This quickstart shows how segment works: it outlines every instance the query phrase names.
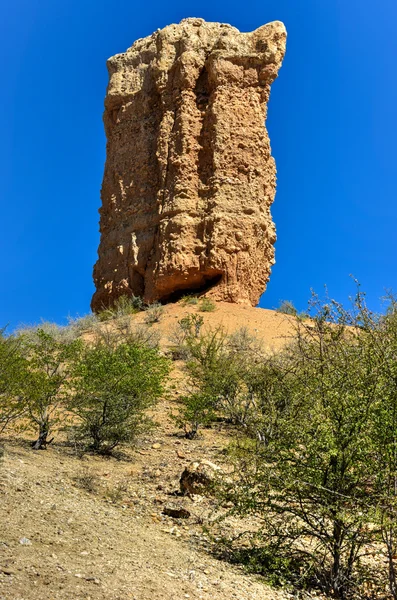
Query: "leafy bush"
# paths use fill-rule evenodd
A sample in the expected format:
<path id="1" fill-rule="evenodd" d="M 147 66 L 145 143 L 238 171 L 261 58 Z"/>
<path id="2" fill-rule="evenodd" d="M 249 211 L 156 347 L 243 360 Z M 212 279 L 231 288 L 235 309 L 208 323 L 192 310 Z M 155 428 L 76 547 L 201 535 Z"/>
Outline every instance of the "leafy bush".
<path id="1" fill-rule="evenodd" d="M 111 322 L 99 322 L 91 333 L 93 342 L 101 342 L 113 346 L 125 342 L 145 345 L 154 348 L 158 348 L 160 340 L 160 332 L 147 327 L 143 324 L 137 323 L 130 319 L 128 315 Z"/>
<path id="2" fill-rule="evenodd" d="M 195 314 L 190 314 L 192 315 L 187 315 L 178 321 L 179 325 L 185 336 L 185 340 L 198 338 L 202 329 L 204 323 L 204 319 L 202 316 Z"/>
<path id="3" fill-rule="evenodd" d="M 254 410 L 244 431 L 250 438 L 237 444 L 233 451 L 238 465 L 239 481 L 225 487 L 225 499 L 233 503 L 233 511 L 244 516 L 250 513 L 260 514 L 263 525 L 262 536 L 274 548 L 278 548 L 280 560 L 293 554 L 305 570 L 307 577 L 338 598 L 352 598 L 358 589 L 360 560 L 369 544 L 375 540 L 374 520 L 380 504 L 374 492 L 379 473 L 375 460 L 377 444 L 375 433 L 380 424 L 379 409 L 384 403 L 385 378 L 385 372 L 375 342 L 379 343 L 379 320 L 372 317 L 365 307 L 362 294 L 358 293 L 353 309 L 349 311 L 331 299 L 323 303 L 313 296 L 310 324 L 297 319 L 295 335 L 291 345 L 275 357 L 268 358 L 257 369 L 257 385 L 251 389 L 254 394 Z M 389 477 L 381 477 L 385 484 L 395 467 L 394 462 L 389 469 Z M 385 417 L 383 413 L 381 432 L 386 433 Z M 389 427 L 388 445 L 394 440 Z M 386 491 L 389 499 L 393 488 L 390 484 Z M 391 406 L 396 407 L 394 391 Z"/>
<path id="4" fill-rule="evenodd" d="M 186 360 L 191 356 L 190 346 L 193 340 L 199 337 L 204 321 L 203 316 L 195 314 L 191 314 L 185 316 L 178 320 L 178 322 L 171 335 L 170 340 L 172 344 L 171 351 L 172 357 L 175 361 L 179 359 Z"/>
<path id="5" fill-rule="evenodd" d="M 182 297 L 181 302 L 185 305 L 197 305 L 199 301 L 198 297 L 193 295 L 186 295 Z"/>
<path id="6" fill-rule="evenodd" d="M 182 405 L 176 418 L 177 423 L 184 429 L 186 439 L 194 439 L 197 435 L 199 428 L 209 425 L 214 419 L 216 415 L 213 396 L 200 391 L 201 392 L 194 392 L 188 395 L 180 397 L 180 401 Z"/>
<path id="7" fill-rule="evenodd" d="M 38 340 L 38 331 L 48 334 L 53 340 L 62 343 L 69 343 L 74 341 L 80 337 L 81 333 L 77 327 L 67 325 L 65 326 L 53 322 L 43 321 L 39 324 L 27 325 L 22 325 L 15 331 L 15 337 L 23 341 L 25 346 L 29 343 L 36 344 Z"/>
<path id="8" fill-rule="evenodd" d="M 217 400 L 216 383 L 217 366 L 219 362 L 218 357 L 221 351 L 225 336 L 222 330 L 213 330 L 195 335 L 192 330 L 194 320 L 190 318 L 182 322 L 182 327 L 186 327 L 187 336 L 185 341 L 189 357 L 186 367 L 188 378 L 188 385 L 189 393 L 180 398 L 181 405 L 176 419 L 179 425 L 184 428 L 186 437 L 191 439 L 196 436 L 200 426 L 208 424 L 215 414 Z"/>
<path id="9" fill-rule="evenodd" d="M 20 341 L 13 336 L 6 337 L 4 329 L 0 331 L 0 433 L 13 421 L 20 417 L 24 411 L 24 407 L 18 395 L 18 382 L 20 381 L 24 366 L 24 361 L 20 351 Z"/>
<path id="10" fill-rule="evenodd" d="M 199 310 L 202 312 L 212 312 L 216 309 L 216 305 L 214 301 L 209 298 L 204 297 L 200 300 L 199 305 Z"/>
<path id="11" fill-rule="evenodd" d="M 156 323 L 160 322 L 162 316 L 164 312 L 164 308 L 161 304 L 156 302 L 150 305 L 146 308 L 145 319 L 145 323 L 150 325 Z"/>
<path id="12" fill-rule="evenodd" d="M 85 468 L 80 474 L 74 477 L 75 485 L 80 488 L 90 493 L 97 493 L 99 488 L 100 482 L 99 478 L 97 474 Z"/>
<path id="13" fill-rule="evenodd" d="M 379 377 L 378 394 L 378 399 L 373 422 L 372 432 L 375 449 L 374 460 L 377 466 L 375 485 L 373 490 L 376 521 L 380 530 L 380 537 L 388 563 L 387 577 L 391 596 L 397 600 L 397 571 L 395 563 L 397 552 L 397 391 L 397 299 L 389 294 L 389 306 L 386 315 L 380 318 L 372 314 L 362 303 L 359 310 L 360 320 L 359 325 L 369 339 L 372 352 L 372 369 L 377 371 Z"/>
<path id="14" fill-rule="evenodd" d="M 397 301 L 391 297 L 389 311 L 383 316 L 372 314 L 365 305 L 365 298 L 359 289 L 350 310 L 329 298 L 322 302 L 314 294 L 310 306 L 310 320 L 299 318 L 291 321 L 295 329 L 288 346 L 276 354 L 265 352 L 258 340 L 244 328 L 228 337 L 222 329 L 194 333 L 192 320 L 184 322 L 187 335 L 180 340 L 188 350 L 187 368 L 189 392 L 182 397 L 178 417 L 187 437 L 195 437 L 200 427 L 220 414 L 239 427 L 240 434 L 230 451 L 236 462 L 235 479 L 221 487 L 220 498 L 222 505 L 232 503 L 231 512 L 244 517 L 250 513 L 261 517 L 260 543 L 245 556 L 252 566 L 262 560 L 269 581 L 288 580 L 296 586 L 316 586 L 340 599 L 363 597 L 363 583 L 376 580 L 370 565 L 362 566 L 362 558 L 377 545 L 383 543 L 388 565 L 387 577 L 392 598 L 397 598 L 395 558 L 397 552 L 397 415 Z"/>
<path id="15" fill-rule="evenodd" d="M 70 376 L 73 363 L 77 358 L 82 348 L 82 343 L 78 340 L 68 341 L 68 334 L 64 335 L 63 329 L 45 328 L 31 328 L 19 334 L 17 339 L 20 346 L 23 359 L 18 374 L 18 379 L 16 385 L 19 401 L 27 415 L 32 425 L 38 429 L 38 438 L 32 445 L 34 449 L 43 449 L 53 440 L 48 439 L 54 424 L 63 418 L 62 410 L 70 394 L 71 385 Z"/>
<path id="16" fill-rule="evenodd" d="M 190 438 L 195 436 L 200 426 L 206 424 L 213 419 L 216 413 L 224 416 L 231 422 L 246 427 L 253 427 L 250 421 L 255 419 L 255 406 L 257 391 L 261 383 L 260 373 L 258 369 L 258 361 L 263 358 L 260 342 L 246 330 L 241 330 L 228 337 L 222 329 L 218 328 L 204 333 L 198 332 L 195 336 L 190 332 L 186 340 L 189 356 L 186 366 L 190 392 L 181 399 L 182 405 L 179 416 L 180 425 L 185 421 L 184 429 Z"/>
<path id="17" fill-rule="evenodd" d="M 111 307 L 103 310 L 98 313 L 98 319 L 101 321 L 105 321 L 119 318 L 124 316 L 133 315 L 143 310 L 143 301 L 140 297 L 130 296 L 123 295 L 118 298 Z"/>
<path id="18" fill-rule="evenodd" d="M 74 317 L 76 318 L 68 317 L 68 328 L 74 333 L 75 337 L 78 337 L 85 333 L 94 329 L 97 325 L 99 320 L 97 315 L 93 313 L 90 313 L 81 317 Z"/>
<path id="19" fill-rule="evenodd" d="M 277 312 L 293 316 L 297 316 L 298 315 L 298 311 L 297 310 L 291 301 L 286 300 L 282 300 L 284 301 L 281 301 L 279 306 L 276 310 Z"/>
<path id="20" fill-rule="evenodd" d="M 164 383 L 169 370 L 168 361 L 155 349 L 129 342 L 125 342 L 115 346 L 99 341 L 94 345 L 85 347 L 73 371 L 74 394 L 69 406 L 81 422 L 76 429 L 78 435 L 95 453 L 108 454 L 120 444 L 132 444 L 138 435 L 149 428 L 152 422 L 146 415 L 146 410 L 154 404 L 164 392 Z"/>
<path id="21" fill-rule="evenodd" d="M 38 428 L 38 439 L 32 444 L 35 449 L 45 448 L 52 440 L 50 436 L 56 424 L 67 425 L 70 418 L 70 409 L 80 420 L 74 427 L 78 439 L 88 443 L 97 452 L 108 453 L 120 443 L 129 443 L 151 423 L 144 413 L 163 392 L 165 379 L 168 373 L 168 362 L 158 351 L 159 336 L 143 325 L 137 326 L 132 325 L 129 318 L 124 316 L 111 323 L 99 323 L 96 319 L 88 342 L 75 338 L 80 327 L 60 327 L 51 323 L 44 323 L 42 327 L 26 327 L 20 330 L 16 336 L 6 337 L 0 334 L 0 429 L 22 415 L 27 417 L 31 425 Z"/>

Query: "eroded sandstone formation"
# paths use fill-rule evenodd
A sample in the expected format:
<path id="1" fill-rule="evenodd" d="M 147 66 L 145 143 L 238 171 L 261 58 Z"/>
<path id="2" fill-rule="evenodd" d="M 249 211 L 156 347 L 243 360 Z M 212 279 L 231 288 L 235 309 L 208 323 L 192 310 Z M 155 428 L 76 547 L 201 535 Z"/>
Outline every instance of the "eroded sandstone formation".
<path id="1" fill-rule="evenodd" d="M 107 62 L 110 79 L 106 97 L 104 120 L 107 139 L 107 156 L 102 191 L 99 257 L 94 269 L 95 292 L 91 308 L 98 310 L 109 305 L 120 295 L 131 294 L 144 297 L 147 302 L 173 300 L 183 293 L 198 291 L 216 299 L 256 305 L 267 284 L 274 259 L 275 228 L 270 213 L 276 186 L 276 171 L 265 124 L 271 83 L 276 77 L 285 53 L 286 32 L 282 22 L 272 22 L 250 33 L 241 33 L 230 25 L 189 18 L 176 25 L 171 25 L 135 42 L 125 53 L 114 56 Z"/>

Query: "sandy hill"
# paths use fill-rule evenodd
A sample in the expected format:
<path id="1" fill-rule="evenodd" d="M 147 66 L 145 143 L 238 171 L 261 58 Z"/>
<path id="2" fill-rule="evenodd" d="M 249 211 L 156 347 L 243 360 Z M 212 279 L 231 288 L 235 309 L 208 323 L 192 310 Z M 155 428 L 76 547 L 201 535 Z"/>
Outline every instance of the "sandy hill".
<path id="1" fill-rule="evenodd" d="M 138 449 L 127 451 L 116 459 L 77 454 L 60 433 L 47 451 L 32 452 L 27 433 L 5 439 L 5 456 L 0 465 L 0 599 L 5 600 L 154 600 L 200 599 L 205 600 L 273 600 L 291 597 L 287 593 L 275 591 L 237 567 L 215 559 L 209 551 L 210 541 L 203 528 L 212 518 L 213 501 L 202 497 L 193 499 L 176 495 L 182 470 L 192 461 L 205 458 L 219 464 L 225 461 L 224 450 L 233 434 L 228 424 L 216 423 L 195 440 L 185 440 L 171 416 L 176 406 L 169 398 L 156 408 L 157 430 L 140 442 Z M 202 313 L 207 326 L 223 325 L 229 331 L 244 326 L 263 338 L 268 347 L 280 347 L 289 331 L 288 322 L 284 316 L 269 310 L 218 303 L 215 312 Z M 166 306 L 160 323 L 150 326 L 161 331 L 163 345 L 177 320 L 186 314 L 198 311 L 198 307 L 179 303 Z M 162 513 L 168 505 L 185 508 L 190 514 L 189 519 L 175 519 Z M 131 317 L 138 322 L 143 322 L 145 313 Z"/>
<path id="2" fill-rule="evenodd" d="M 165 305 L 163 314 L 159 323 L 154 323 L 152 327 L 154 331 L 159 331 L 161 338 L 161 344 L 166 348 L 179 319 L 189 314 L 200 314 L 204 320 L 204 327 L 211 328 L 222 327 L 227 333 L 231 333 L 244 326 L 254 335 L 262 340 L 268 349 L 277 349 L 284 345 L 292 332 L 291 322 L 285 315 L 276 311 L 242 305 L 232 304 L 225 302 L 216 302 L 214 312 L 200 312 L 200 305 L 192 305 L 179 302 Z M 132 317 L 134 323 L 141 324 L 145 323 L 145 313 L 143 312 Z"/>

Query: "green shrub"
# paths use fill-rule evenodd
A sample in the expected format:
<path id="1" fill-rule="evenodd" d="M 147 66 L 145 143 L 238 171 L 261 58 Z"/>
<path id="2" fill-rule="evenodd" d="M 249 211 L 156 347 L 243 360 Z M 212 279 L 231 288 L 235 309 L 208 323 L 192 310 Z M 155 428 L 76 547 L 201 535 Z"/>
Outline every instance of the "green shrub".
<path id="1" fill-rule="evenodd" d="M 257 403 L 261 401 L 263 378 L 263 371 L 259 366 L 266 363 L 260 341 L 243 328 L 228 336 L 221 327 L 202 333 L 199 329 L 194 336 L 192 330 L 192 320 L 185 324 L 190 328 L 185 343 L 188 353 L 186 368 L 188 376 L 189 393 L 182 398 L 183 407 L 180 412 L 181 422 L 185 419 L 190 430 L 196 432 L 201 424 L 207 424 L 216 414 L 225 418 L 230 422 L 246 428 L 254 428 L 257 418 Z"/>
<path id="2" fill-rule="evenodd" d="M 281 300 L 279 307 L 275 310 L 278 312 L 284 314 L 293 316 L 297 316 L 298 312 L 294 305 L 293 305 L 292 301 L 284 300 L 282 302 Z"/>
<path id="3" fill-rule="evenodd" d="M 124 316 L 133 315 L 143 310 L 143 300 L 139 297 L 123 295 L 116 300 L 112 306 L 99 312 L 97 316 L 100 321 L 106 321 L 119 318 Z"/>
<path id="4" fill-rule="evenodd" d="M 93 313 L 90 313 L 81 317 L 68 317 L 68 327 L 74 334 L 76 338 L 87 332 L 94 330 L 97 326 L 99 320 L 97 315 Z"/>
<path id="5" fill-rule="evenodd" d="M 151 325 L 160 322 L 162 316 L 164 312 L 164 307 L 159 303 L 155 302 L 147 307 L 146 309 L 145 316 L 145 323 Z"/>
<path id="6" fill-rule="evenodd" d="M 186 295 L 182 297 L 181 302 L 185 305 L 197 305 L 199 302 L 199 300 L 197 296 L 191 295 Z"/>
<path id="7" fill-rule="evenodd" d="M 80 423 L 75 429 L 76 435 L 94 452 L 108 454 L 120 444 L 131 444 L 136 440 L 137 436 L 149 428 L 152 423 L 145 413 L 161 396 L 164 392 L 165 379 L 169 370 L 168 361 L 159 354 L 158 350 L 134 343 L 125 342 L 118 345 L 112 345 L 99 341 L 94 345 L 85 347 L 80 359 L 73 371 L 74 395 L 69 407 L 79 419 Z"/>
<path id="8" fill-rule="evenodd" d="M 70 394 L 71 384 L 70 376 L 74 361 L 77 360 L 83 344 L 78 340 L 69 341 L 67 333 L 65 338 L 63 329 L 49 328 L 40 328 L 31 328 L 19 334 L 18 339 L 23 357 L 23 361 L 18 376 L 18 380 L 16 384 L 19 400 L 30 421 L 31 425 L 38 429 L 38 438 L 32 445 L 34 449 L 45 449 L 48 443 L 52 442 L 49 437 L 54 425 L 64 419 L 63 410 Z"/>
<path id="9" fill-rule="evenodd" d="M 181 325 L 186 328 L 188 333 L 185 344 L 188 350 L 189 358 L 186 364 L 188 379 L 187 383 L 189 392 L 181 397 L 179 412 L 177 420 L 180 426 L 184 428 L 186 436 L 191 439 L 196 436 L 200 426 L 208 424 L 214 416 L 217 406 L 217 377 L 220 354 L 224 343 L 225 335 L 222 330 L 212 330 L 204 333 L 193 334 L 192 329 L 194 325 L 192 319 L 186 320 Z"/>
<path id="10" fill-rule="evenodd" d="M 24 361 L 20 349 L 20 341 L 13 336 L 6 337 L 4 329 L 0 331 L 0 434 L 13 421 L 23 415 L 25 408 L 18 394 L 18 383 L 21 379 L 24 369 Z"/>
<path id="11" fill-rule="evenodd" d="M 184 341 L 198 338 L 200 334 L 204 321 L 203 317 L 199 315 L 195 314 L 191 314 L 181 318 L 178 322 L 178 324 L 183 335 Z"/>
<path id="12" fill-rule="evenodd" d="M 212 395 L 206 395 L 205 392 L 194 392 L 188 395 L 184 396 L 179 399 L 181 406 L 178 414 L 176 418 L 177 423 L 183 428 L 187 439 L 192 439 L 196 437 L 199 430 L 199 428 L 209 425 L 215 418 L 216 414 L 215 410 L 214 399 Z"/>
<path id="13" fill-rule="evenodd" d="M 199 305 L 199 311 L 204 312 L 212 312 L 216 309 L 216 305 L 214 301 L 209 298 L 204 297 L 200 300 Z"/>
<path id="14" fill-rule="evenodd" d="M 375 520 L 380 530 L 380 536 L 387 562 L 387 571 L 385 575 L 389 583 L 389 588 L 392 598 L 397 599 L 397 571 L 396 566 L 397 544 L 397 391 L 397 300 L 393 295 L 388 296 L 389 306 L 385 316 L 378 318 L 365 307 L 360 307 L 360 326 L 370 340 L 371 348 L 373 352 L 371 368 L 379 374 L 378 398 L 372 432 L 375 449 L 374 460 L 377 466 L 374 490 Z"/>
<path id="15" fill-rule="evenodd" d="M 331 299 L 322 304 L 315 296 L 312 303 L 313 314 L 309 324 L 297 319 L 294 339 L 288 348 L 271 359 L 267 359 L 257 370 L 258 378 L 253 388 L 255 416 L 250 418 L 244 433 L 251 437 L 248 443 L 243 440 L 233 450 L 238 465 L 236 472 L 242 476 L 226 488 L 225 499 L 232 502 L 234 512 L 245 516 L 250 513 L 259 514 L 263 523 L 262 538 L 279 548 L 279 559 L 294 555 L 307 573 L 324 591 L 342 599 L 352 598 L 357 593 L 360 580 L 360 558 L 367 546 L 375 540 L 372 522 L 378 501 L 373 493 L 377 475 L 373 427 L 381 399 L 382 375 L 381 362 L 371 337 L 377 329 L 377 319 L 370 321 L 359 294 L 353 309 L 349 311 Z"/>
<path id="16" fill-rule="evenodd" d="M 100 481 L 98 475 L 88 469 L 84 469 L 80 474 L 74 477 L 74 481 L 76 486 L 90 493 L 97 493 L 100 485 Z"/>
<path id="17" fill-rule="evenodd" d="M 178 320 L 178 322 L 171 335 L 170 340 L 172 344 L 170 351 L 173 359 L 176 360 L 186 360 L 191 356 L 190 346 L 193 340 L 199 337 L 205 319 L 201 315 L 191 314 L 185 316 Z"/>
<path id="18" fill-rule="evenodd" d="M 182 405 L 180 409 L 179 422 L 185 421 L 185 431 L 191 431 L 190 437 L 194 437 L 201 425 L 207 424 L 217 414 L 224 417 L 231 422 L 246 427 L 254 427 L 250 420 L 255 420 L 255 404 L 256 400 L 255 391 L 259 386 L 258 374 L 256 366 L 261 355 L 258 349 L 260 345 L 255 338 L 249 338 L 246 332 L 239 335 L 228 336 L 220 327 L 194 336 L 190 335 L 186 341 L 189 357 L 186 364 L 189 392 L 181 398 Z M 244 349 L 236 350 L 236 344 L 244 344 Z"/>

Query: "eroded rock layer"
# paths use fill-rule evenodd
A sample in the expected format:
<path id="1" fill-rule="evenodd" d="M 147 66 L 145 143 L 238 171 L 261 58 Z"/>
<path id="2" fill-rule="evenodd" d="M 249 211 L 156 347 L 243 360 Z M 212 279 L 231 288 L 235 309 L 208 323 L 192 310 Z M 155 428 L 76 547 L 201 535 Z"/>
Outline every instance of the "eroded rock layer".
<path id="1" fill-rule="evenodd" d="M 276 77 L 285 53 L 286 32 L 282 22 L 272 22 L 250 33 L 241 33 L 233 26 L 191 18 L 169 26 L 135 42 L 125 53 L 114 56 L 107 62 L 110 79 L 105 104 L 104 120 L 107 139 L 107 157 L 103 182 L 100 224 L 101 238 L 94 274 L 96 289 L 91 306 L 96 311 L 111 304 L 121 295 L 130 294 L 143 297 L 148 302 L 173 300 L 184 293 L 199 291 L 216 299 L 255 305 L 266 286 L 274 259 L 275 228 L 270 213 L 276 186 L 276 170 L 265 125 L 270 86 Z"/>

